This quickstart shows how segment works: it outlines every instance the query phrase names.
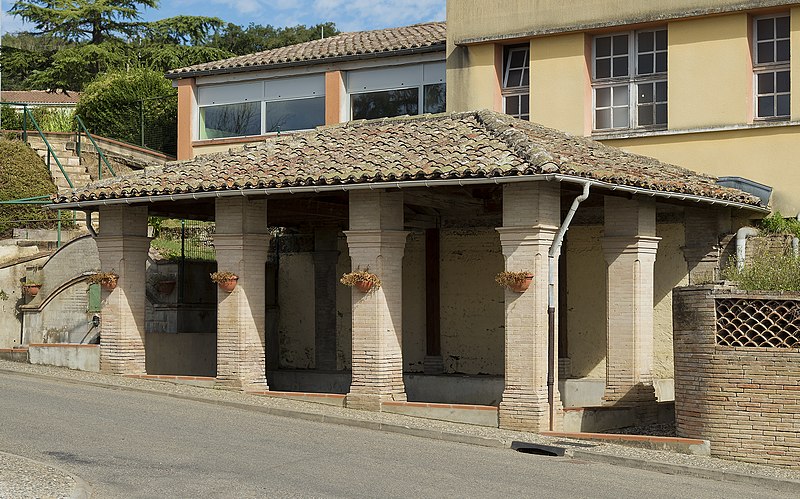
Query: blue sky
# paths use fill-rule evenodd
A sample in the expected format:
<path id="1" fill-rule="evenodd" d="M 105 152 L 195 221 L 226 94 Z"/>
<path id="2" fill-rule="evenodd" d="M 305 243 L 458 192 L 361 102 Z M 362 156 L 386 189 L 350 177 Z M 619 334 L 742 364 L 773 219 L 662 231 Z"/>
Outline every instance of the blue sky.
<path id="1" fill-rule="evenodd" d="M 422 22 L 445 20 L 445 0 L 161 0 L 161 6 L 158 10 L 148 9 L 144 12 L 144 20 L 152 20 L 179 15 L 202 15 L 219 17 L 226 21 L 246 25 L 250 23 L 279 26 L 290 26 L 298 24 L 311 25 L 332 20 L 341 31 L 365 30 L 406 25 Z M 2 19 L 2 32 L 17 31 L 25 27 L 20 20 L 10 16 L 5 12 L 13 2 L 9 0 L 4 0 L 2 4 L 4 11 Z"/>

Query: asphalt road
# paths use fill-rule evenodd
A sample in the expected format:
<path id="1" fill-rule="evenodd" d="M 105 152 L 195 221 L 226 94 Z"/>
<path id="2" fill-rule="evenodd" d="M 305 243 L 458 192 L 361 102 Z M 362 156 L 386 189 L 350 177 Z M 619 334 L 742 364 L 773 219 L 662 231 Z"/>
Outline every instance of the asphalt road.
<path id="1" fill-rule="evenodd" d="M 553 458 L 368 430 L 271 416 L 256 412 L 117 389 L 78 385 L 0 372 L 0 450 L 56 465 L 88 481 L 96 498 L 121 497 L 523 497 L 693 498 L 788 497 L 751 486 L 656 473 L 565 458 Z"/>

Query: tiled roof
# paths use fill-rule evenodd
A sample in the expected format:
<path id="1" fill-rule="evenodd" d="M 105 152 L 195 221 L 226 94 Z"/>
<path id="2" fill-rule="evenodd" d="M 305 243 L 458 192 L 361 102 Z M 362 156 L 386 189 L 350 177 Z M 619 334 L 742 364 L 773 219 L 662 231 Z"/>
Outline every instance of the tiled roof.
<path id="1" fill-rule="evenodd" d="M 276 188 L 395 181 L 504 177 L 539 174 L 559 174 L 658 191 L 695 195 L 758 206 L 758 198 L 738 190 L 719 186 L 715 178 L 568 134 L 491 111 L 483 111 L 351 122 L 270 139 L 265 142 L 222 153 L 209 154 L 98 182 L 59 198 L 56 202 L 71 202 L 257 188 Z"/>
<path id="2" fill-rule="evenodd" d="M 379 30 L 344 33 L 331 37 L 212 62 L 200 64 L 173 70 L 167 73 L 168 78 L 177 78 L 199 74 L 222 73 L 243 68 L 262 69 L 269 66 L 296 63 L 304 63 L 365 55 L 440 47 L 443 51 L 446 41 L 445 22 L 434 22 Z"/>
<path id="3" fill-rule="evenodd" d="M 2 93 L 2 102 L 24 103 L 37 104 L 76 104 L 80 97 L 80 92 L 34 90 L 24 91 L 12 91 L 4 90 Z"/>

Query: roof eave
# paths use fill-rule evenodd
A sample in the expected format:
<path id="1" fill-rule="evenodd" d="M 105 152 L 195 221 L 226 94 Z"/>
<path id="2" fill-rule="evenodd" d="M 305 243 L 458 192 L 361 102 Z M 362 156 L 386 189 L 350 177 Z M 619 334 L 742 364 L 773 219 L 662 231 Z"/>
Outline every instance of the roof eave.
<path id="1" fill-rule="evenodd" d="M 332 57 L 268 64 L 204 70 L 180 72 L 170 72 L 165 74 L 166 78 L 172 80 L 205 76 L 250 72 L 306 66 L 312 66 L 348 62 L 362 60 L 413 55 L 446 51 L 446 42 L 442 42 L 432 45 L 399 50 L 366 53 Z"/>

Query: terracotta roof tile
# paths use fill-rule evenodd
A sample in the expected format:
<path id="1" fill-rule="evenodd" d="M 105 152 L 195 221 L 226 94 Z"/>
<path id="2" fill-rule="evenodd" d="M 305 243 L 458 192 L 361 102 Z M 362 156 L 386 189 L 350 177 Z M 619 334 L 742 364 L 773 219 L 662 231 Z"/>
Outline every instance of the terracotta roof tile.
<path id="1" fill-rule="evenodd" d="M 24 91 L 14 91 L 4 90 L 2 93 L 2 102 L 17 103 L 44 104 L 76 104 L 80 97 L 80 92 L 34 90 Z"/>
<path id="2" fill-rule="evenodd" d="M 491 111 L 472 112 L 352 122 L 284 136 L 223 153 L 210 154 L 98 182 L 59 198 L 56 202 L 81 202 L 106 199 L 212 191 L 374 182 L 510 176 L 555 173 L 651 190 L 702 196 L 758 206 L 759 199 L 744 192 L 718 185 L 714 177 L 664 163 L 652 158 L 629 153 L 586 138 L 571 135 Z"/>
<path id="3" fill-rule="evenodd" d="M 241 68 L 262 69 L 268 66 L 282 64 L 321 61 L 326 59 L 418 49 L 440 47 L 443 51 L 446 41 L 445 22 L 435 22 L 378 30 L 344 33 L 331 37 L 217 61 L 176 69 L 167 73 L 167 77 L 175 78 L 208 73 L 222 73 Z"/>

